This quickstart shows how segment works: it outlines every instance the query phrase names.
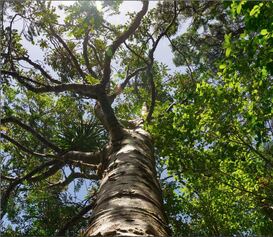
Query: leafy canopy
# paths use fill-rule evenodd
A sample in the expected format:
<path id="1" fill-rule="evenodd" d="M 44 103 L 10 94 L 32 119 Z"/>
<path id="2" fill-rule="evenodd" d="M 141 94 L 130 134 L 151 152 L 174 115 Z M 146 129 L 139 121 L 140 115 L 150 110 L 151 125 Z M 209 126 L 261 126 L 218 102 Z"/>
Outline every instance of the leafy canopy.
<path id="1" fill-rule="evenodd" d="M 268 235 L 272 233 L 273 209 L 272 184 L 272 126 L 273 109 L 272 66 L 273 21 L 271 12 L 272 2 L 235 1 L 231 2 L 213 1 L 194 1 L 160 2 L 143 17 L 139 26 L 118 48 L 108 46 L 129 29 L 136 13 L 128 13 L 128 21 L 124 24 L 111 24 L 107 18 L 118 13 L 121 1 L 107 1 L 103 3 L 103 10 L 99 11 L 93 1 L 81 1 L 58 7 L 49 1 L 8 1 L 4 6 L 1 43 L 2 77 L 1 84 L 4 95 L 1 123 L 2 148 L 1 157 L 1 188 L 4 192 L 1 201 L 5 224 L 1 231 L 8 236 L 35 235 L 52 236 L 58 234 L 78 235 L 86 225 L 98 184 L 97 167 L 83 160 L 59 159 L 70 152 L 94 152 L 103 150 L 109 141 L 109 131 L 102 120 L 97 119 L 92 88 L 102 82 L 109 62 L 111 81 L 105 86 L 115 114 L 124 126 L 129 126 L 128 121 L 141 117 L 141 109 L 145 104 L 149 106 L 147 113 L 143 113 L 146 120 L 145 126 L 154 136 L 158 170 L 160 172 L 166 212 L 174 235 Z M 168 41 L 174 53 L 174 62 L 179 68 L 171 74 L 166 66 L 156 60 L 154 53 L 163 37 Z M 88 186 L 85 197 L 80 201 L 74 196 Z M 183 22 L 191 22 L 183 34 L 179 30 Z M 64 84 L 69 86 L 62 90 Z"/>

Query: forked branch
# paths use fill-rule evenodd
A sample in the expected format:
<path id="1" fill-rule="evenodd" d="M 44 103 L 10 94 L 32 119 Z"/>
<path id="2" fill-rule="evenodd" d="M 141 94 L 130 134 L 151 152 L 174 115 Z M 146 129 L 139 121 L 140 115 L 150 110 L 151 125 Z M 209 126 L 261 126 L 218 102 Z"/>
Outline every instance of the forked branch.
<path id="1" fill-rule="evenodd" d="M 111 61 L 115 53 L 119 46 L 127 40 L 136 30 L 139 26 L 141 22 L 142 19 L 146 13 L 148 9 L 148 1 L 144 0 L 146 1 L 143 1 L 143 5 L 141 11 L 137 13 L 136 17 L 126 31 L 123 32 L 108 48 L 105 54 L 105 58 L 103 74 L 103 77 L 102 84 L 104 88 L 110 80 L 111 68 Z"/>

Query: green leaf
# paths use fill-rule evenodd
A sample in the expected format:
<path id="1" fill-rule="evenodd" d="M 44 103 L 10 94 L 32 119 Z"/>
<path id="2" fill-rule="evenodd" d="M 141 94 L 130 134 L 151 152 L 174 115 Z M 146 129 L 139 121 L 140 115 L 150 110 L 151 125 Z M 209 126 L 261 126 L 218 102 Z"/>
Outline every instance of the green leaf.
<path id="1" fill-rule="evenodd" d="M 106 54 L 108 57 L 112 57 L 113 56 L 113 52 L 111 48 L 109 47 L 108 49 L 107 47 Z"/>
<path id="2" fill-rule="evenodd" d="M 87 82 L 91 84 L 91 85 L 98 84 L 100 81 L 99 80 L 95 78 L 90 75 L 87 75 L 85 78 Z"/>
<path id="3" fill-rule="evenodd" d="M 252 9 L 249 14 L 250 16 L 254 16 L 257 17 L 259 15 L 260 11 L 260 5 L 255 5 Z"/>
<path id="4" fill-rule="evenodd" d="M 225 53 L 226 57 L 229 57 L 231 52 L 231 48 L 229 47 L 227 48 Z"/>
<path id="5" fill-rule="evenodd" d="M 226 64 L 222 64 L 218 67 L 221 69 L 225 69 L 226 68 Z"/>
<path id="6" fill-rule="evenodd" d="M 267 29 L 262 29 L 260 33 L 262 34 L 260 35 L 267 35 L 268 33 Z"/>
<path id="7" fill-rule="evenodd" d="M 242 5 L 243 4 L 239 3 L 236 10 L 237 14 L 240 14 L 241 13 Z"/>
<path id="8" fill-rule="evenodd" d="M 231 34 L 230 32 L 229 34 L 225 34 L 224 39 L 224 45 L 225 47 L 229 47 L 230 46 Z"/>

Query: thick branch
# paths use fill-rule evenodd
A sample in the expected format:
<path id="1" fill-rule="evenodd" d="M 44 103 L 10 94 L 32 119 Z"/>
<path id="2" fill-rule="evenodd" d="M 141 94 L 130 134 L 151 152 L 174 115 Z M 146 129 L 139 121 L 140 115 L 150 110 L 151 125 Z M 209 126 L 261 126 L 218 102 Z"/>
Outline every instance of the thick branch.
<path id="1" fill-rule="evenodd" d="M 53 160 L 45 163 L 39 166 L 26 175 L 20 178 L 13 178 L 8 180 L 14 180 L 8 187 L 6 191 L 3 195 L 1 201 L 1 206 L 3 207 L 3 211 L 1 214 L 1 218 L 5 213 L 7 201 L 11 193 L 18 184 L 22 183 L 22 181 L 27 180 L 31 182 L 36 182 L 42 180 L 55 174 L 65 163 L 65 159 L 72 160 L 80 160 L 85 161 L 89 163 L 95 164 L 99 164 L 102 159 L 107 151 L 107 148 L 102 151 L 98 152 L 83 152 L 71 151 L 62 156 L 59 161 Z M 20 148 L 20 149 L 33 155 L 45 157 L 50 155 L 36 153 L 30 150 L 6 135 L 2 134 L 3 138 L 8 140 Z M 53 166 L 43 173 L 37 176 L 33 177 L 36 173 L 40 172 L 45 168 L 52 165 Z M 97 179 L 97 175 L 91 175 L 93 176 L 88 176 L 88 178 Z M 52 157 L 57 158 L 53 154 Z M 93 166 L 96 167 L 98 166 Z"/>
<path id="2" fill-rule="evenodd" d="M 98 93 L 98 101 L 95 106 L 95 113 L 96 115 L 110 134 L 111 138 L 112 141 L 116 141 L 122 139 L 123 133 L 122 127 L 121 126 L 116 117 L 112 108 L 111 109 L 111 105 L 118 94 L 120 94 L 122 91 L 126 86 L 131 78 L 135 76 L 141 71 L 146 69 L 146 67 L 142 67 L 137 69 L 126 77 L 126 78 L 112 95 L 108 96 L 104 93 Z"/>
<path id="3" fill-rule="evenodd" d="M 119 46 L 127 40 L 136 30 L 139 26 L 143 17 L 146 13 L 148 9 L 148 1 L 143 1 L 143 6 L 141 11 L 137 13 L 136 17 L 135 18 L 127 30 L 125 31 L 110 45 L 106 51 L 105 56 L 105 60 L 103 73 L 103 77 L 102 84 L 104 88 L 110 80 L 111 68 L 111 60 Z"/>
<path id="4" fill-rule="evenodd" d="M 117 141 L 122 139 L 123 135 L 123 130 L 121 125 L 117 119 L 113 110 L 110 103 L 109 98 L 104 91 L 100 93 L 98 93 L 98 101 L 95 106 L 95 113 L 109 133 L 111 141 Z"/>
<path id="5" fill-rule="evenodd" d="M 148 70 L 147 72 L 150 83 L 151 91 L 151 102 L 148 113 L 146 119 L 147 122 L 150 122 L 151 121 L 153 112 L 155 107 L 156 95 L 156 89 L 153 77 L 152 68 L 153 64 L 151 64 L 150 66 L 149 64 Z"/>
<path id="6" fill-rule="evenodd" d="M 86 85 L 73 83 L 71 84 L 62 84 L 54 86 L 45 85 L 41 87 L 36 87 L 28 83 L 27 81 L 34 81 L 26 77 L 21 75 L 16 72 L 12 72 L 4 70 L 1 70 L 1 73 L 11 76 L 15 78 L 28 89 L 36 93 L 54 92 L 57 93 L 68 91 L 77 93 L 84 96 L 95 99 L 97 98 L 97 89 L 101 86 L 99 85 Z"/>
<path id="7" fill-rule="evenodd" d="M 22 128 L 29 132 L 33 135 L 40 141 L 45 145 L 53 150 L 57 152 L 61 152 L 61 149 L 51 142 L 44 137 L 39 133 L 33 129 L 33 128 L 26 124 L 22 122 L 22 121 L 15 117 L 8 117 L 0 120 L 0 121 L 2 124 L 9 123 L 14 123 L 18 125 Z"/>
<path id="8" fill-rule="evenodd" d="M 93 152 L 88 152 L 74 151 L 70 151 L 64 154 L 62 157 L 65 160 L 71 160 L 82 161 L 82 162 L 94 165 L 99 165 L 106 155 L 108 150 L 108 148 L 106 148 L 101 151 Z"/>
<path id="9" fill-rule="evenodd" d="M 3 75 L 7 75 L 12 76 L 12 77 L 17 79 L 18 81 L 24 85 L 29 89 L 32 90 L 32 88 L 36 89 L 35 88 L 33 85 L 29 84 L 29 82 L 33 83 L 39 86 L 46 86 L 45 84 L 41 83 L 30 78 L 25 76 L 21 75 L 18 73 L 14 71 L 1 70 L 1 72 Z"/>
<path id="10" fill-rule="evenodd" d="M 12 138 L 3 133 L 1 133 L 1 137 L 7 140 L 16 146 L 21 150 L 31 155 L 32 155 L 45 158 L 46 157 L 55 158 L 53 159 L 57 160 L 62 163 L 67 163 L 68 161 L 75 162 L 80 165 L 89 165 L 88 167 L 94 169 L 92 170 L 96 170 L 98 165 L 104 160 L 108 152 L 109 147 L 107 147 L 100 151 L 92 152 L 71 151 L 69 151 L 63 155 L 59 154 L 55 155 L 51 154 L 47 154 L 39 153 L 33 151 L 23 145 Z M 81 162 L 79 163 L 76 162 Z"/>
<path id="11" fill-rule="evenodd" d="M 96 171 L 98 170 L 99 165 L 95 165 L 81 161 L 73 160 L 69 160 L 65 162 L 74 166 L 82 168 L 83 167 L 87 168 L 91 170 Z"/>

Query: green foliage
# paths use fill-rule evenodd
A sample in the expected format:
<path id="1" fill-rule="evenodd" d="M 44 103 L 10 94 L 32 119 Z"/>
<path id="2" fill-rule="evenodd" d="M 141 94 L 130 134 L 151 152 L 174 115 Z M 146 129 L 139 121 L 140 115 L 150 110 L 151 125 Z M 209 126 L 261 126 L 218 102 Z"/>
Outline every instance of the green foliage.
<path id="1" fill-rule="evenodd" d="M 96 7 L 95 1 L 79 1 L 67 6 L 53 7 L 50 1 L 9 1 L 6 6 L 11 10 L 4 13 L 4 17 L 10 21 L 13 13 L 18 13 L 24 29 L 19 30 L 6 27 L 1 42 L 2 51 L 18 59 L 13 62 L 6 57 L 2 69 L 7 71 L 11 68 L 34 81 L 24 80 L 34 86 L 59 85 L 63 83 L 98 84 L 103 76 L 104 57 L 114 57 L 109 93 L 113 93 L 129 74 L 142 67 L 147 66 L 147 61 L 155 60 L 148 74 L 144 69 L 129 81 L 122 95 L 118 96 L 112 105 L 120 121 L 140 118 L 143 104 L 152 105 L 151 92 L 155 89 L 155 105 L 152 122 L 144 126 L 154 135 L 157 160 L 162 170 L 167 169 L 161 180 L 165 207 L 174 236 L 199 235 L 210 236 L 233 235 L 272 235 L 273 147 L 272 143 L 273 93 L 273 49 L 272 2 L 238 1 L 177 1 L 179 16 L 166 34 L 171 38 L 175 65 L 187 68 L 186 72 L 169 73 L 167 67 L 150 57 L 153 42 L 151 35 L 156 39 L 169 24 L 173 16 L 174 5 L 167 1 L 159 2 L 158 6 L 150 10 L 135 33 L 114 54 L 107 45 L 118 37 L 130 24 L 114 25 L 106 21 L 105 13 Z M 108 141 L 106 132 L 95 118 L 92 101 L 71 92 L 37 94 L 26 89 L 15 79 L 6 76 L 0 81 L 4 95 L 3 117 L 15 116 L 60 148 L 63 153 L 70 151 L 95 151 L 101 149 Z M 52 236 L 82 208 L 84 202 L 77 202 L 69 191 L 71 186 L 59 185 L 69 173 L 79 171 L 86 175 L 93 174 L 88 168 L 61 163 L 54 173 L 36 182 L 29 180 L 22 182 L 12 193 L 7 206 L 7 219 L 13 224 L 2 227 L 2 232 L 8 236 L 37 235 Z M 1 146 L 1 173 L 9 177 L 22 177 L 50 160 L 55 151 L 39 141 L 35 135 L 26 131 L 15 123 L 1 125 L 1 132 L 36 152 L 47 154 L 49 157 L 40 157 L 24 152 L 13 143 L 5 140 Z M 31 67 L 21 58 L 30 58 L 26 42 L 42 49 L 46 73 L 52 73 L 51 81 L 36 68 Z M 117 14 L 122 1 L 105 1 L 102 8 L 110 14 Z M 70 229 L 70 235 L 78 235 L 81 228 L 87 225 L 86 220 L 82 217 L 78 224 Z M 179 22 L 192 21 L 184 33 L 179 33 Z M 76 194 L 83 186 L 83 179 L 78 179 L 73 187 Z M 84 203 L 96 192 L 96 184 L 91 186 Z M 34 176 L 45 175 L 54 165 L 50 165 Z M 88 32 L 86 55 L 88 59 L 84 58 L 83 47 Z M 7 189 L 10 182 L 4 179 L 0 189 Z M 98 77 L 89 74 L 90 66 Z M 134 18 L 136 13 L 129 13 L 129 20 Z M 58 35 L 63 41 L 58 40 Z"/>
<path id="2" fill-rule="evenodd" d="M 186 65 L 185 59 L 196 67 L 193 71 L 194 78 L 184 74 L 173 75 L 173 82 L 170 86 L 175 92 L 172 100 L 161 104 L 157 109 L 155 123 L 149 127 L 155 137 L 156 145 L 161 150 L 160 155 L 167 158 L 161 161 L 181 186 L 174 194 L 175 206 L 184 216 L 181 220 L 181 226 L 188 226 L 182 234 L 215 235 L 253 234 L 260 235 L 267 235 L 272 233 L 272 211 L 268 208 L 272 206 L 272 183 L 269 178 L 272 174 L 272 153 L 266 150 L 272 139 L 272 98 L 273 94 L 271 56 L 272 41 L 271 34 L 272 28 L 270 24 L 272 3 L 268 2 L 261 3 L 257 2 L 235 1 L 222 3 L 217 2 L 211 5 L 202 16 L 203 22 L 199 22 L 200 15 L 193 17 L 193 23 L 187 32 L 178 37 L 174 42 L 179 50 L 173 48 L 175 55 L 175 62 L 179 65 Z M 220 38 L 213 30 L 217 25 L 223 11 L 226 15 L 222 27 L 230 30 L 219 30 Z M 218 41 L 217 48 L 213 59 L 209 56 L 215 48 L 207 48 L 209 43 L 205 38 Z M 203 26 L 204 31 L 198 35 L 191 30 L 198 27 Z M 178 212 L 171 220 L 174 229 L 176 225 Z M 236 29 L 231 22 L 240 22 L 240 30 Z M 225 9 L 221 12 L 215 13 L 214 9 Z M 199 8 L 203 9 L 201 1 Z M 206 32 L 205 27 L 211 28 Z M 172 102 L 173 106 L 169 107 Z"/>
<path id="3" fill-rule="evenodd" d="M 95 151 L 106 143 L 107 137 L 104 129 L 103 128 L 93 116 L 89 121 L 83 121 L 81 118 L 79 121 L 75 121 L 68 127 L 63 128 L 61 132 L 55 140 L 58 145 L 63 149 L 67 151 L 73 150 L 78 151 Z"/>
<path id="4" fill-rule="evenodd" d="M 94 115 L 89 103 L 74 96 L 70 95 L 53 96 L 47 95 L 41 95 L 27 91 L 25 95 L 21 94 L 21 89 L 17 87 L 3 87 L 3 91 L 5 95 L 4 103 L 10 107 L 5 112 L 4 116 L 14 116 L 20 118 L 49 140 L 53 142 L 64 151 L 74 150 L 81 151 L 95 151 L 103 147 L 107 140 L 106 132 L 94 117 Z M 75 215 L 81 210 L 82 204 L 75 200 L 67 186 L 48 187 L 51 185 L 61 182 L 65 178 L 64 174 L 68 175 L 68 166 L 64 168 L 64 173 L 60 170 L 38 183 L 28 182 L 23 183 L 14 193 L 11 197 L 7 207 L 7 213 L 6 218 L 13 224 L 2 228 L 2 232 L 9 236 L 35 235 L 46 236 L 51 236 Z M 9 176 L 23 176 L 39 166 L 50 160 L 49 158 L 38 158 L 33 155 L 26 154 L 12 144 L 7 142 L 3 142 L 3 152 L 1 152 L 1 174 Z M 52 151 L 38 141 L 36 137 L 17 126 L 12 124 L 8 124 L 4 126 L 6 134 L 28 147 L 38 152 L 52 153 Z M 79 229 L 86 225 L 86 220 L 82 219 L 79 224 L 69 230 L 72 235 L 76 234 Z M 84 184 L 82 181 L 78 183 L 78 189 L 74 191 L 77 193 Z M 41 175 L 50 169 L 44 169 L 35 176 Z M 81 172 L 89 174 L 88 169 L 81 168 Z M 7 187 L 6 181 L 2 180 L 1 187 Z"/>

